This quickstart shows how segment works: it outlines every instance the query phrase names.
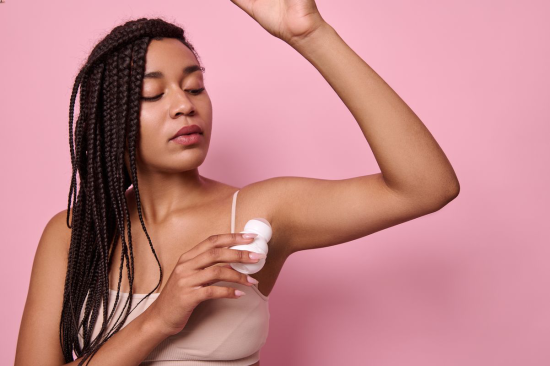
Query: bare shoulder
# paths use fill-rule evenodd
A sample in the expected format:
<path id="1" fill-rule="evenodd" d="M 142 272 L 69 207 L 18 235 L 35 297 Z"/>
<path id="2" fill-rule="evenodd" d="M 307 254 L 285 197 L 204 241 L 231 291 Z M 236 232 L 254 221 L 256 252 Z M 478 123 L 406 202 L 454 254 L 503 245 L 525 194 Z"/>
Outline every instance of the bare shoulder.
<path id="1" fill-rule="evenodd" d="M 285 184 L 284 177 L 277 177 L 273 178 L 270 178 L 263 180 L 250 183 L 240 189 L 239 197 L 241 197 L 241 191 L 244 200 L 244 196 L 260 205 L 265 206 L 274 207 L 276 203 L 276 198 L 278 197 L 278 193 L 282 193 Z"/>
<path id="2" fill-rule="evenodd" d="M 252 205 L 256 207 L 263 207 L 270 212 L 269 208 L 274 206 L 276 196 L 275 192 L 279 189 L 281 189 L 281 180 L 277 178 L 270 178 L 265 180 L 250 183 L 242 187 L 233 186 L 228 184 L 209 179 L 216 187 L 215 199 L 211 201 L 218 202 L 229 198 L 233 199 L 234 194 L 238 191 L 238 203 L 239 209 L 245 209 Z"/>
<path id="3" fill-rule="evenodd" d="M 276 177 L 250 183 L 237 190 L 239 190 L 237 201 L 237 221 L 240 213 L 242 217 L 261 217 L 267 219 L 272 227 L 273 231 L 273 235 L 270 244 L 273 248 L 286 249 L 276 244 L 281 242 L 282 237 L 277 216 L 279 202 L 278 201 L 282 195 L 286 183 L 283 177 Z M 286 253 L 284 250 L 280 253 L 283 258 L 288 256 L 291 253 Z"/>
<path id="4" fill-rule="evenodd" d="M 264 212 L 264 216 L 273 226 L 275 218 L 274 210 L 277 205 L 277 197 L 280 197 L 279 193 L 284 187 L 280 178 L 269 178 L 264 180 L 253 182 L 246 185 L 241 188 L 232 187 L 233 195 L 238 189 L 238 204 L 241 210 L 253 207 L 258 210 Z"/>
<path id="5" fill-rule="evenodd" d="M 68 253 L 70 245 L 72 230 L 72 228 L 68 227 L 67 221 L 72 225 L 72 208 L 70 211 L 68 221 L 67 220 L 67 209 L 65 209 L 52 216 L 52 217 L 47 224 L 44 230 L 43 236 L 46 236 L 50 238 L 55 238 L 52 242 L 57 246 L 62 247 L 59 249 L 63 249 Z"/>
<path id="6" fill-rule="evenodd" d="M 48 223 L 48 227 L 56 234 L 61 238 L 67 239 L 66 243 L 69 244 L 71 236 L 72 229 L 67 225 L 72 225 L 72 207 L 69 212 L 65 209 L 59 212 L 52 217 Z"/>

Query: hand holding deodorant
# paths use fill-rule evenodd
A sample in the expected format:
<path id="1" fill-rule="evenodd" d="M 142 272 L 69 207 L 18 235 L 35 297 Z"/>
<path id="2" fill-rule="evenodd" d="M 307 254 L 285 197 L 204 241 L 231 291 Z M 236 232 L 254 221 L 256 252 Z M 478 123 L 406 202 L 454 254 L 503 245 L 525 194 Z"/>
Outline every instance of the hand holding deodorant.
<path id="1" fill-rule="evenodd" d="M 270 240 L 272 236 L 272 228 L 268 221 L 262 218 L 255 218 L 247 222 L 244 229 L 245 230 L 239 233 L 255 233 L 259 235 L 254 238 L 253 242 L 249 244 L 239 245 L 230 247 L 230 249 L 244 250 L 268 255 L 268 246 L 267 244 Z M 253 274 L 259 272 L 265 264 L 266 258 L 262 258 L 256 263 L 230 263 L 231 267 L 237 271 L 246 274 Z"/>

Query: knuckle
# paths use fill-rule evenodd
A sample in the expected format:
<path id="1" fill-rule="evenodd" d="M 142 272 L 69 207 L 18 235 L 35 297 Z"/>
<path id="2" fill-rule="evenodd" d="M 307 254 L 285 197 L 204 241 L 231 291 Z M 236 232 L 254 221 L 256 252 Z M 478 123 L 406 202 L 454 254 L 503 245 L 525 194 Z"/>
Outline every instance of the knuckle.
<path id="1" fill-rule="evenodd" d="M 209 268 L 212 276 L 216 278 L 220 277 L 222 273 L 222 268 L 219 266 L 213 266 Z"/>
<path id="2" fill-rule="evenodd" d="M 208 255 L 213 258 L 218 258 L 220 256 L 221 252 L 220 248 L 212 248 L 207 251 Z"/>
<path id="3" fill-rule="evenodd" d="M 209 286 L 205 286 L 207 287 L 203 287 L 203 296 L 208 299 L 213 298 L 214 296 L 214 291 L 213 287 Z"/>
<path id="4" fill-rule="evenodd" d="M 231 240 L 233 241 L 237 241 L 238 239 L 237 233 L 231 233 Z"/>
<path id="5" fill-rule="evenodd" d="M 179 276 L 183 275 L 184 269 L 184 268 L 181 264 L 177 264 L 174 269 L 173 271 L 175 274 L 175 275 Z"/>
<path id="6" fill-rule="evenodd" d="M 215 235 L 211 235 L 208 239 L 209 242 L 213 244 L 215 244 L 219 239 L 219 234 L 213 234 Z"/>

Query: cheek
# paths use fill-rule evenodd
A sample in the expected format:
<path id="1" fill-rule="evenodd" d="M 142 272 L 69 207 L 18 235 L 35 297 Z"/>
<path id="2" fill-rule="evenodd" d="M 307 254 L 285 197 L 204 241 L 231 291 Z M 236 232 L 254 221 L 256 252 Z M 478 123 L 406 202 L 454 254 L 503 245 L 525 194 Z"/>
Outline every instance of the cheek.
<path id="1" fill-rule="evenodd" d="M 147 125 L 151 123 L 155 120 L 158 120 L 160 116 L 158 111 L 146 104 L 145 104 L 141 106 L 140 111 L 140 123 L 143 125 Z"/>
<path id="2" fill-rule="evenodd" d="M 147 105 L 141 107 L 139 121 L 140 119 L 140 131 L 148 135 L 150 134 L 155 135 L 162 135 L 163 116 L 160 108 L 153 106 Z"/>
<path id="3" fill-rule="evenodd" d="M 142 110 L 140 114 L 140 124 L 139 128 L 140 136 L 141 155 L 145 157 L 151 157 L 155 154 L 158 154 L 159 149 L 162 148 L 162 144 L 168 140 L 167 133 L 163 132 L 161 119 L 152 112 L 147 110 Z"/>

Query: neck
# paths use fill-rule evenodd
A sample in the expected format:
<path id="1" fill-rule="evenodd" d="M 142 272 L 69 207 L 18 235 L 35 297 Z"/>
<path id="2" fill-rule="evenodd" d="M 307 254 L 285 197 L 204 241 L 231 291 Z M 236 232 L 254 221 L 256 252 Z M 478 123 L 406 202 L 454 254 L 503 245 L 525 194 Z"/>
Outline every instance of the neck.
<path id="1" fill-rule="evenodd" d="M 138 168 L 138 186 L 142 215 L 146 225 L 153 225 L 160 224 L 167 221 L 172 213 L 181 210 L 185 210 L 198 204 L 204 200 L 205 196 L 213 185 L 210 179 L 200 176 L 196 167 L 195 169 L 178 173 L 171 173 L 147 172 L 147 174 L 140 174 Z M 135 187 L 131 187 L 127 193 L 127 199 L 130 212 L 137 214 L 137 205 Z"/>

